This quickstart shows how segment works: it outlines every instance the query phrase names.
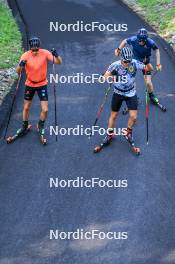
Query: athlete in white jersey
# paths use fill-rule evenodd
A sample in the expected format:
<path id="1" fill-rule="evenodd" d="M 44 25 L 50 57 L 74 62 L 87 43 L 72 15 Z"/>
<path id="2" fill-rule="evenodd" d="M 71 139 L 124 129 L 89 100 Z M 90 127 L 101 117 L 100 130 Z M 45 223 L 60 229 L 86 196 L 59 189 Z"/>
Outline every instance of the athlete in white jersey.
<path id="1" fill-rule="evenodd" d="M 111 76 L 115 76 L 115 80 L 113 84 L 114 88 L 114 93 L 112 98 L 111 111 L 112 109 L 110 116 L 108 124 L 108 130 L 109 132 L 106 138 L 107 141 L 113 137 L 114 133 L 114 129 L 117 117 L 123 101 L 125 101 L 127 105 L 129 112 L 129 116 L 127 130 L 127 137 L 132 140 L 132 129 L 136 122 L 137 118 L 137 112 L 138 102 L 136 92 L 136 88 L 135 79 L 137 70 L 152 71 L 153 69 L 150 64 L 146 65 L 138 61 L 133 59 L 132 50 L 128 47 L 124 47 L 121 52 L 121 60 L 115 62 L 110 65 L 108 69 L 105 73 L 104 76 L 106 80 Z"/>
<path id="2" fill-rule="evenodd" d="M 129 97 L 133 97 L 136 93 L 136 86 L 135 79 L 137 71 L 138 70 L 142 70 L 142 72 L 145 68 L 145 65 L 142 63 L 136 60 L 132 59 L 132 61 L 126 63 L 128 64 L 126 65 L 125 66 L 122 60 L 118 61 L 115 62 L 110 65 L 107 71 L 109 73 L 116 76 L 116 81 L 114 81 L 114 93 Z"/>

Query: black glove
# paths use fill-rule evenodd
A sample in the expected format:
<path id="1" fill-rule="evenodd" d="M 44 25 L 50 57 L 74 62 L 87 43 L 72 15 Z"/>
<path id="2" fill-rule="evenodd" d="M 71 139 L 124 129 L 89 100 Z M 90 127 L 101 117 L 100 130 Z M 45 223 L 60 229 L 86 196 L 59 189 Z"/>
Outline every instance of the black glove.
<path id="1" fill-rule="evenodd" d="M 118 82 L 119 77 L 118 73 L 115 69 L 111 72 L 112 76 L 114 76 L 113 80 L 114 82 Z"/>
<path id="2" fill-rule="evenodd" d="M 54 57 L 58 57 L 59 56 L 56 50 L 57 49 L 52 48 L 51 51 L 51 52 Z"/>
<path id="3" fill-rule="evenodd" d="M 19 64 L 20 67 L 24 67 L 26 64 L 26 60 L 21 60 Z"/>
<path id="4" fill-rule="evenodd" d="M 110 73 L 114 76 L 117 76 L 118 78 L 118 72 L 115 70 L 114 70 Z"/>

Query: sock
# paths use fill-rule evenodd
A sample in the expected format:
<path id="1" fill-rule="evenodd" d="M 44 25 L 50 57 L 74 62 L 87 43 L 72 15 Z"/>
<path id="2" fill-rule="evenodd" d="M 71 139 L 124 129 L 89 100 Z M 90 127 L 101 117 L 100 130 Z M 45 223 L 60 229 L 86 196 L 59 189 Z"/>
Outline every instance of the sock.
<path id="1" fill-rule="evenodd" d="M 132 134 L 132 129 L 128 127 L 127 130 L 127 134 Z"/>
<path id="2" fill-rule="evenodd" d="M 26 121 L 23 121 L 23 127 L 26 128 L 27 128 L 29 123 L 28 120 L 24 120 Z"/>
<path id="3" fill-rule="evenodd" d="M 109 128 L 108 130 L 108 134 L 111 135 L 114 133 L 114 129 L 113 128 Z"/>
<path id="4" fill-rule="evenodd" d="M 149 96 L 151 97 L 154 96 L 153 92 L 149 92 Z"/>
<path id="5" fill-rule="evenodd" d="M 39 120 L 38 124 L 39 128 L 44 128 L 45 120 Z"/>

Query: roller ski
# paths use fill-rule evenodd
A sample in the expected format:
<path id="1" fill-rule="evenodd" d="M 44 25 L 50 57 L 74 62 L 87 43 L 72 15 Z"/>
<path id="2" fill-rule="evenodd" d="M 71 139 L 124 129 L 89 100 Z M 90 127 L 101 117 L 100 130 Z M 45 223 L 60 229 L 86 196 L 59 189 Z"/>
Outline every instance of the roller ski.
<path id="1" fill-rule="evenodd" d="M 18 129 L 15 135 L 11 136 L 7 138 L 6 139 L 7 144 L 13 143 L 15 140 L 26 135 L 31 129 L 32 125 L 28 124 L 30 125 L 27 125 L 23 124 L 22 128 Z"/>
<path id="2" fill-rule="evenodd" d="M 167 111 L 166 107 L 162 105 L 159 101 L 159 100 L 153 93 L 149 93 L 149 97 L 151 102 L 155 105 L 159 107 L 163 112 L 166 112 Z"/>
<path id="3" fill-rule="evenodd" d="M 98 145 L 95 147 L 93 152 L 96 153 L 100 152 L 104 147 L 109 146 L 114 136 L 114 134 L 109 135 L 107 134 L 103 141 L 100 145 Z"/>
<path id="4" fill-rule="evenodd" d="M 135 142 L 134 142 L 132 134 L 132 130 L 128 128 L 126 134 L 125 136 L 124 134 L 124 137 L 130 145 L 134 154 L 136 154 L 138 157 L 140 154 L 140 148 L 135 146 Z"/>
<path id="5" fill-rule="evenodd" d="M 44 123 L 43 121 L 39 121 L 38 126 L 37 124 L 37 129 L 39 136 L 40 141 L 42 145 L 46 145 L 47 144 L 47 140 L 45 136 L 45 132 Z"/>

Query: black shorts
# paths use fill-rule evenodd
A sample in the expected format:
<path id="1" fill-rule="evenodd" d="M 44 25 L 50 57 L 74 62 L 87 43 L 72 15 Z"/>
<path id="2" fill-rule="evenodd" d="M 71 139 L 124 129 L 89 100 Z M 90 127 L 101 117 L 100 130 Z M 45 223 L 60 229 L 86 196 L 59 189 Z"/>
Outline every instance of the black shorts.
<path id="1" fill-rule="evenodd" d="M 26 86 L 25 90 L 24 99 L 30 101 L 33 99 L 35 93 L 36 91 L 41 102 L 42 101 L 48 101 L 47 85 L 39 87 L 33 88 L 35 87 L 32 87 Z"/>
<path id="2" fill-rule="evenodd" d="M 124 101 L 125 101 L 128 108 L 128 110 L 137 110 L 138 106 L 138 100 L 137 95 L 131 96 L 133 97 L 128 97 L 114 93 L 112 98 L 111 109 L 114 112 L 118 112 L 120 109 L 123 102 Z"/>

